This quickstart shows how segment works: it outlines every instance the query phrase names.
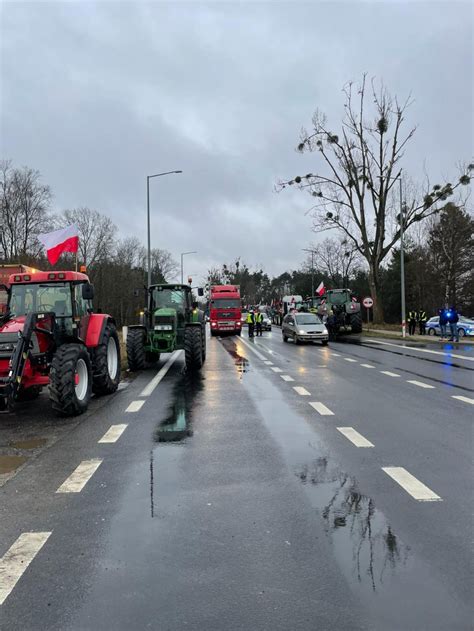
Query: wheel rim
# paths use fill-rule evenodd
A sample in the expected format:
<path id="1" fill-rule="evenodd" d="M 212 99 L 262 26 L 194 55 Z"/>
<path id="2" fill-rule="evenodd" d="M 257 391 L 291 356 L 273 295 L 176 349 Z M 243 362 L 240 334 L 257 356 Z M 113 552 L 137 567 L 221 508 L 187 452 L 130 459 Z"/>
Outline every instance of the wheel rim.
<path id="1" fill-rule="evenodd" d="M 460 337 L 464 337 L 465 333 L 466 332 L 462 329 L 459 329 L 458 332 L 458 336 Z"/>
<path id="2" fill-rule="evenodd" d="M 435 332 L 433 328 L 429 328 L 428 333 L 430 335 L 434 335 Z"/>
<path id="3" fill-rule="evenodd" d="M 78 400 L 81 401 L 85 399 L 88 390 L 89 376 L 86 363 L 83 359 L 79 359 L 76 364 L 75 381 L 75 393 Z"/>
<path id="4" fill-rule="evenodd" d="M 113 381 L 116 377 L 118 368 L 118 356 L 117 347 L 114 338 L 110 338 L 108 342 L 107 349 L 107 364 L 109 376 Z"/>

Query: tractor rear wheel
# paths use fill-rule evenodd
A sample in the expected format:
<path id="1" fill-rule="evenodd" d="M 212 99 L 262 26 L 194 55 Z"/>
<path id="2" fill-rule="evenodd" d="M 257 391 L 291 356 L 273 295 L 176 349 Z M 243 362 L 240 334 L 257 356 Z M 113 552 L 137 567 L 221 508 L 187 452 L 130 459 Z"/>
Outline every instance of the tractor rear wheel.
<path id="1" fill-rule="evenodd" d="M 202 363 L 204 363 L 206 359 L 207 349 L 206 344 L 207 346 L 206 331 L 205 327 L 203 327 L 201 331 L 202 343 Z"/>
<path id="2" fill-rule="evenodd" d="M 83 345 L 71 343 L 60 346 L 53 358 L 51 367 L 50 376 L 49 394 L 53 409 L 63 416 L 73 416 L 81 414 L 86 411 L 91 397 L 92 385 L 92 366 L 88 351 Z"/>
<path id="3" fill-rule="evenodd" d="M 186 367 L 189 370 L 197 370 L 201 369 L 203 363 L 202 348 L 202 340 L 201 327 L 195 326 L 187 326 L 185 330 L 184 346 Z"/>
<path id="4" fill-rule="evenodd" d="M 360 312 L 352 314 L 351 319 L 351 331 L 354 333 L 361 333 L 362 331 L 362 314 Z"/>
<path id="5" fill-rule="evenodd" d="M 96 394 L 100 395 L 111 394 L 117 390 L 120 380 L 120 346 L 116 328 L 112 323 L 108 323 L 105 328 L 101 344 L 95 349 L 94 356 L 94 369 L 92 390 Z"/>
<path id="6" fill-rule="evenodd" d="M 129 368 L 132 372 L 144 369 L 146 366 L 145 343 L 145 333 L 144 329 L 138 328 L 132 328 L 128 330 L 126 344 L 128 363 Z"/>

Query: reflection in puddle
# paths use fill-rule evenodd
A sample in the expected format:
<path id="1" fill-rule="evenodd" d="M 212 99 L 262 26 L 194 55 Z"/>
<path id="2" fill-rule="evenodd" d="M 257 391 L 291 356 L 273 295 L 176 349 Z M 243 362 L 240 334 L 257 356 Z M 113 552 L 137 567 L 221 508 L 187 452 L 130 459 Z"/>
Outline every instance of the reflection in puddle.
<path id="1" fill-rule="evenodd" d="M 0 455 L 0 474 L 4 474 L 13 472 L 19 467 L 26 462 L 27 458 L 23 456 L 9 455 Z"/>
<path id="2" fill-rule="evenodd" d="M 35 449 L 44 445 L 47 443 L 47 439 L 41 438 L 33 438 L 13 442 L 11 442 L 9 446 L 18 449 L 24 449 L 28 450 L 31 449 Z"/>
<path id="3" fill-rule="evenodd" d="M 249 371 L 249 363 L 247 359 L 238 353 L 235 343 L 231 344 L 225 346 L 227 351 L 234 359 L 235 365 L 239 374 L 241 379 L 243 374 Z"/>
<path id="4" fill-rule="evenodd" d="M 406 566 L 409 555 L 409 548 L 399 541 L 382 513 L 376 509 L 372 499 L 359 493 L 355 479 L 329 466 L 327 457 L 319 457 L 309 466 L 305 465 L 295 472 L 303 484 L 311 487 L 311 494 L 325 523 L 325 529 L 334 544 L 335 553 L 339 558 L 341 565 L 351 578 L 356 578 L 360 585 L 375 592 L 383 583 L 388 573 L 393 573 L 397 565 Z"/>
<path id="5" fill-rule="evenodd" d="M 198 394 L 204 387 L 204 379 L 202 374 L 183 373 L 182 377 L 173 388 L 172 401 L 167 418 L 155 429 L 153 437 L 156 442 L 176 442 L 181 441 L 187 437 L 192 436 L 192 416 L 195 399 Z"/>

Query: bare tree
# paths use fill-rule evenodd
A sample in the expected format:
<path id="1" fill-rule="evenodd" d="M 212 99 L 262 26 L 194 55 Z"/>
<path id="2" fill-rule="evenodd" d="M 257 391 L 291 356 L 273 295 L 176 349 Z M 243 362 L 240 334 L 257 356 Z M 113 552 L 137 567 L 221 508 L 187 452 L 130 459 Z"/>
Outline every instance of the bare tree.
<path id="1" fill-rule="evenodd" d="M 50 187 L 41 182 L 40 172 L 26 167 L 13 169 L 11 161 L 0 161 L 0 247 L 4 260 L 18 260 L 28 255 L 35 255 L 39 253 L 40 248 L 36 236 L 48 227 L 48 213 L 52 197 Z"/>
<path id="2" fill-rule="evenodd" d="M 324 167 L 319 174 L 311 173 L 278 183 L 278 190 L 294 184 L 310 193 L 317 203 L 311 209 L 316 232 L 334 229 L 345 236 L 366 260 L 369 268 L 369 282 L 374 300 L 374 320 L 383 321 L 383 310 L 380 298 L 381 264 L 400 238 L 400 221 L 395 191 L 396 181 L 401 173 L 401 164 L 406 146 L 413 137 L 416 128 L 403 132 L 404 117 L 410 102 L 399 103 L 383 86 L 378 90 L 372 81 L 371 95 L 376 116 L 369 120 L 366 113 L 367 91 L 365 74 L 357 91 L 351 82 L 344 88 L 345 100 L 345 114 L 340 137 L 328 128 L 325 116 L 317 110 L 313 117 L 313 131 L 302 130 L 298 151 L 319 151 Z M 469 184 L 474 165 L 469 164 L 455 184 L 436 185 L 423 196 L 405 197 L 404 229 L 439 211 L 439 202 L 445 201 L 459 185 Z"/>
<path id="3" fill-rule="evenodd" d="M 177 262 L 169 251 L 156 248 L 151 250 L 152 283 L 177 280 L 180 268 Z M 139 250 L 139 256 L 140 266 L 147 270 L 147 252 L 146 248 L 142 246 Z"/>
<path id="4" fill-rule="evenodd" d="M 110 218 L 94 210 L 84 207 L 64 211 L 63 215 L 58 220 L 58 225 L 61 226 L 73 224 L 77 226 L 79 234 L 79 257 L 82 263 L 89 268 L 100 262 L 112 257 L 116 243 L 117 228 Z"/>
<path id="5" fill-rule="evenodd" d="M 311 248 L 314 252 L 314 260 L 316 267 L 322 271 L 326 272 L 335 286 L 347 286 L 351 277 L 360 266 L 362 258 L 359 251 L 346 239 L 340 240 L 328 238 Z"/>

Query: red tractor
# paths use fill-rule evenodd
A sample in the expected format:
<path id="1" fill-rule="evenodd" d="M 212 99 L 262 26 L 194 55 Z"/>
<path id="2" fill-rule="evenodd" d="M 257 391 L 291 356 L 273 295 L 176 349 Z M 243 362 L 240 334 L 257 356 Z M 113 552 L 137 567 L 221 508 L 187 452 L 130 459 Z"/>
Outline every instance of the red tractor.
<path id="1" fill-rule="evenodd" d="M 65 416 L 74 416 L 86 411 L 93 391 L 97 395 L 110 394 L 117 389 L 120 379 L 120 347 L 114 320 L 109 315 L 94 313 L 92 308 L 93 288 L 85 274 L 69 271 L 59 272 L 15 273 L 9 277 L 8 286 L 0 284 L 0 292 L 7 293 L 7 309 L 0 317 L 0 410 L 11 408 L 16 400 L 30 400 L 36 398 L 44 386 L 49 386 L 49 396 L 54 411 Z"/>

